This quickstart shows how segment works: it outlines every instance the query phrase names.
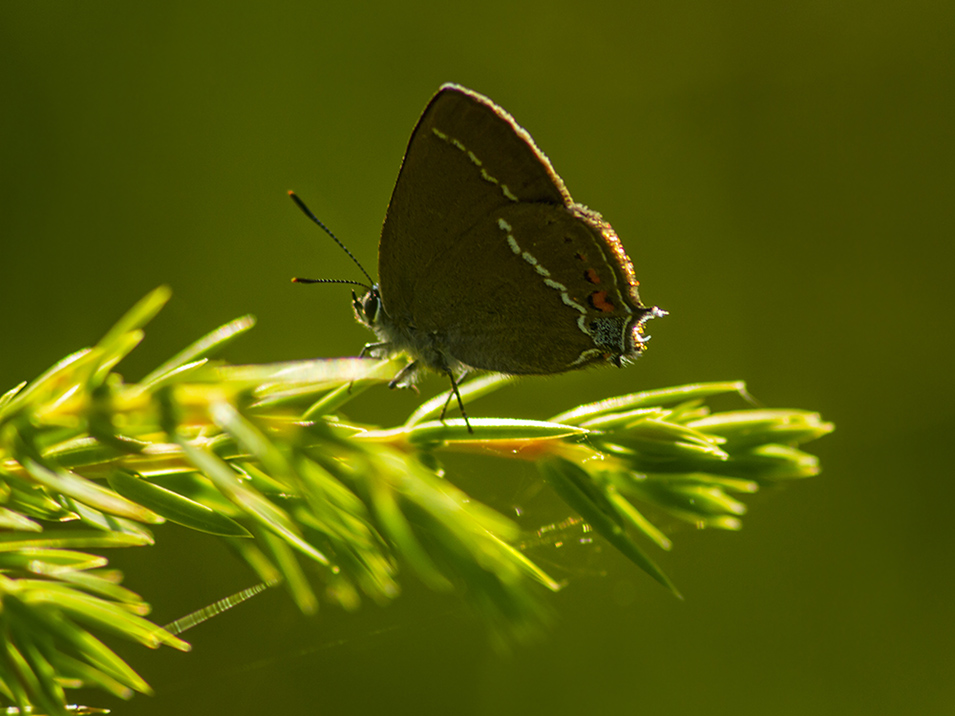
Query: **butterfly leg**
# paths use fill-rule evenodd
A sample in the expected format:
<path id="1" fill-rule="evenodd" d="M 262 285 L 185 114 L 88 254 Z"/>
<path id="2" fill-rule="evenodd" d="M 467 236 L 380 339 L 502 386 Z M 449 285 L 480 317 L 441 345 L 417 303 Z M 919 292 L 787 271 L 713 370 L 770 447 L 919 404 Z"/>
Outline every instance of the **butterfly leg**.
<path id="1" fill-rule="evenodd" d="M 457 382 L 451 369 L 446 369 L 445 371 L 450 380 L 452 388 L 452 393 L 448 395 L 448 398 L 443 408 L 439 418 L 443 423 L 446 412 L 451 400 L 452 395 L 456 398 L 460 411 L 467 427 L 469 433 L 473 434 L 474 432 L 469 420 L 459 391 Z"/>
<path id="2" fill-rule="evenodd" d="M 358 358 L 364 358 L 366 357 L 379 359 L 383 357 L 387 357 L 388 349 L 391 344 L 383 342 L 365 344 L 359 354 Z M 349 385 L 348 391 L 350 394 L 354 382 L 353 380 Z"/>
<path id="3" fill-rule="evenodd" d="M 369 343 L 364 345 L 358 356 L 360 358 L 368 357 L 377 358 L 387 357 L 388 349 L 392 344 L 385 342 L 379 342 L 377 343 Z"/>
<path id="4" fill-rule="evenodd" d="M 390 389 L 401 388 L 410 388 L 417 393 L 417 389 L 413 382 L 419 367 L 418 361 L 412 361 L 402 368 L 388 384 Z"/>

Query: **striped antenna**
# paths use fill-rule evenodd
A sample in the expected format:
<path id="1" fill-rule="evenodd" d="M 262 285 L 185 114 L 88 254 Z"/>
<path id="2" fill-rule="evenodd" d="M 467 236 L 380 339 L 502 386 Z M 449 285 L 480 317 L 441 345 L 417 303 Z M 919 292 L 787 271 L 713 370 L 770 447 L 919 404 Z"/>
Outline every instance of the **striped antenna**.
<path id="1" fill-rule="evenodd" d="M 293 201 L 304 214 L 330 236 L 338 245 L 351 259 L 366 277 L 371 285 L 375 284 L 374 280 L 348 248 L 334 234 L 322 221 L 317 218 L 314 214 L 307 206 L 292 190 L 287 193 Z M 310 279 L 294 278 L 292 282 L 301 283 L 347 283 L 361 286 L 371 291 L 371 286 L 358 282 L 346 280 L 322 279 Z"/>

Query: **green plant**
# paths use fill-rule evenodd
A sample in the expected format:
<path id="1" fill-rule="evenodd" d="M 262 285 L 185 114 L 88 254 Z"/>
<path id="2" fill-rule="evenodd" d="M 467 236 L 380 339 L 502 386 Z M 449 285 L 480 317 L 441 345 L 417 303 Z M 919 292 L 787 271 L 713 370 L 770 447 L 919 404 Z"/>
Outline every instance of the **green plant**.
<path id="1" fill-rule="evenodd" d="M 817 474 L 817 459 L 795 447 L 834 429 L 814 412 L 756 409 L 711 414 L 704 401 L 722 392 L 744 393 L 743 383 L 708 383 L 628 395 L 576 408 L 546 421 L 472 418 L 473 435 L 461 419 L 435 420 L 448 395 L 425 402 L 403 426 L 387 429 L 354 424 L 336 412 L 358 392 L 393 378 L 402 362 L 349 359 L 243 366 L 209 360 L 211 355 L 254 324 L 245 317 L 217 329 L 132 385 L 113 370 L 143 337 L 142 328 L 169 298 L 168 288 L 148 294 L 95 346 L 65 358 L 29 384 L 21 384 L 0 397 L 0 625 L 0 696 L 24 712 L 66 713 L 64 687 L 95 686 L 124 697 L 150 687 L 92 633 L 108 629 L 147 645 L 189 649 L 185 642 L 144 618 L 149 605 L 119 582 L 102 557 L 84 550 L 147 545 L 154 539 L 147 526 L 167 520 L 229 540 L 265 584 L 283 583 L 303 611 L 312 613 L 319 602 L 313 584 L 320 584 L 324 598 L 352 608 L 363 596 L 382 603 L 397 597 L 403 572 L 410 572 L 434 590 L 458 592 L 492 623 L 491 633 L 504 639 L 523 638 L 538 631 L 546 614 L 546 594 L 561 586 L 517 548 L 520 532 L 512 521 L 470 497 L 442 475 L 438 459 L 446 451 L 476 451 L 535 462 L 547 484 L 597 532 L 654 579 L 676 594 L 677 590 L 636 539 L 641 537 L 666 550 L 671 542 L 637 507 L 645 505 L 698 526 L 737 530 L 745 506 L 735 497 L 771 484 Z M 461 386 L 461 394 L 469 401 L 503 384 L 504 378 L 489 375 Z"/>

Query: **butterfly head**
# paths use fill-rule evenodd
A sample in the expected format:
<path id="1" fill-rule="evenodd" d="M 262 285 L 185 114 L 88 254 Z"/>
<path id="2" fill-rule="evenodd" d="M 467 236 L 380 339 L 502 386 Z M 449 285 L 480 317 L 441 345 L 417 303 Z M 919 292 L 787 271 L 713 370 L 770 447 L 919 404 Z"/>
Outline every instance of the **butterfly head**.
<path id="1" fill-rule="evenodd" d="M 360 298 L 353 289 L 352 294 L 352 303 L 356 318 L 360 323 L 373 330 L 377 327 L 380 318 L 382 314 L 380 291 L 377 284 L 371 286 Z"/>

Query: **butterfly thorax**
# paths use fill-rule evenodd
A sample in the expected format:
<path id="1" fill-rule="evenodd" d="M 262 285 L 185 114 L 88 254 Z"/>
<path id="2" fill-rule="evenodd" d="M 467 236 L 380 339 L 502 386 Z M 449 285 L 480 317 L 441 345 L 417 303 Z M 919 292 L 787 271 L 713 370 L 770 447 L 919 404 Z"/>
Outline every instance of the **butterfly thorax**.
<path id="1" fill-rule="evenodd" d="M 452 356 L 443 337 L 439 332 L 418 330 L 410 320 L 392 319 L 384 310 L 379 289 L 376 284 L 360 298 L 355 298 L 353 302 L 356 319 L 375 333 L 380 342 L 366 345 L 361 354 L 383 359 L 403 352 L 412 359 L 415 370 L 409 370 L 399 385 L 404 386 L 414 384 L 422 368 L 445 374 L 450 373 L 459 378 L 472 369 Z"/>

